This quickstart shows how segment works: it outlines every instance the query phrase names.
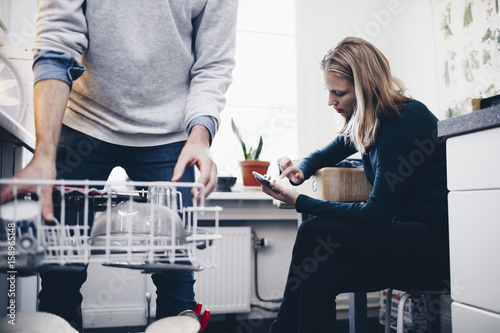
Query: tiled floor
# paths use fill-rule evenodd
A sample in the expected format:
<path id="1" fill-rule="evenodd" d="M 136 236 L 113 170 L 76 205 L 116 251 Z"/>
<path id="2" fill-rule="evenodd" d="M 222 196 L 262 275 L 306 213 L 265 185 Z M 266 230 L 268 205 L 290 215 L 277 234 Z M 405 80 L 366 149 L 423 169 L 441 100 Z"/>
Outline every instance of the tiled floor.
<path id="1" fill-rule="evenodd" d="M 255 321 L 228 319 L 226 320 L 211 320 L 208 325 L 204 333 L 267 333 L 272 323 L 273 319 L 266 319 Z M 83 333 L 135 333 L 144 332 L 145 328 L 143 327 L 122 327 L 118 328 L 86 329 Z M 383 328 L 376 319 L 369 319 L 367 326 L 367 333 L 381 333 L 385 330 Z M 337 323 L 337 333 L 349 333 L 348 325 L 348 321 L 342 320 Z M 329 333 L 325 331 L 324 333 Z"/>
<path id="2" fill-rule="evenodd" d="M 227 321 L 218 323 L 214 321 L 210 323 L 204 333 L 267 333 L 272 323 L 273 319 L 266 319 L 258 321 L 254 322 L 250 321 L 245 321 L 229 322 Z M 382 326 L 375 320 L 369 320 L 368 322 L 367 333 L 381 333 L 384 331 Z M 337 329 L 336 333 L 349 333 L 348 321 L 337 321 Z M 328 333 L 326 330 L 324 333 Z"/>

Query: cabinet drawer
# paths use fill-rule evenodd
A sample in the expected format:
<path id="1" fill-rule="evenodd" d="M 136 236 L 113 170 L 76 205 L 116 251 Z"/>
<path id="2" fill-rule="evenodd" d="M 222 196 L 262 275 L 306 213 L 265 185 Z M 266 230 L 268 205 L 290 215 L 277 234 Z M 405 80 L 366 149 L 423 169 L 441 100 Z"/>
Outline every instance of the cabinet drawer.
<path id="1" fill-rule="evenodd" d="M 355 202 L 367 200 L 372 189 L 372 185 L 368 181 L 362 168 L 351 168 L 329 167 L 318 170 L 316 174 L 296 188 L 299 192 L 317 199 L 341 202 Z"/>
<path id="2" fill-rule="evenodd" d="M 486 311 L 455 302 L 452 302 L 452 319 L 453 333 L 487 333 L 498 332 L 500 327 L 500 314 Z"/>
<path id="3" fill-rule="evenodd" d="M 500 139 L 500 128 L 496 128 L 487 130 L 450 138 L 447 141 L 447 167 L 448 187 L 449 191 L 460 190 L 487 189 L 500 189 L 500 174 L 498 166 L 500 165 L 500 150 L 498 146 Z"/>
<path id="4" fill-rule="evenodd" d="M 487 190 L 485 191 L 474 191 L 452 192 L 449 195 L 450 252 L 452 291 L 451 295 L 454 300 L 464 303 L 500 313 L 500 260 L 500 242 L 498 241 L 500 233 L 500 190 Z"/>

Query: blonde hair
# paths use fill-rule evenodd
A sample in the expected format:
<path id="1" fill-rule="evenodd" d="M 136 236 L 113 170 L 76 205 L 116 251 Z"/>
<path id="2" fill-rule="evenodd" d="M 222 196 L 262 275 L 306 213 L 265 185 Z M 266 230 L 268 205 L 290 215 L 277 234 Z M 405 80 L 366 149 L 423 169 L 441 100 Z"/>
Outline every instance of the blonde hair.
<path id="1" fill-rule="evenodd" d="M 392 76 L 388 60 L 375 46 L 363 39 L 354 37 L 347 37 L 325 55 L 321 63 L 321 68 L 326 72 L 330 72 L 337 76 L 350 80 L 354 86 L 356 98 L 356 103 L 352 116 L 345 120 L 341 133 L 350 140 L 361 153 L 365 153 L 375 142 L 380 123 L 380 118 L 388 116 L 398 116 L 405 103 L 411 101 L 411 97 L 405 96 L 405 88 L 403 82 Z"/>

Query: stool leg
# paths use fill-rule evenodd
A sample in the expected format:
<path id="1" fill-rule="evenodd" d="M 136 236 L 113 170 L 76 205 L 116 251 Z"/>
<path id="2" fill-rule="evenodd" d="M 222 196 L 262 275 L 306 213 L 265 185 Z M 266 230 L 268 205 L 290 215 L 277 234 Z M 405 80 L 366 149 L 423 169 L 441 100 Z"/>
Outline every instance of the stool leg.
<path id="1" fill-rule="evenodd" d="M 397 315 L 397 333 L 403 333 L 404 331 L 403 319 L 404 317 L 404 306 L 406 301 L 410 296 L 411 298 L 411 293 L 404 293 L 401 297 L 399 301 Z"/>
<path id="2" fill-rule="evenodd" d="M 366 325 L 367 317 L 367 298 L 366 293 L 362 292 L 356 292 L 354 293 L 349 293 L 349 332 L 356 333 L 366 333 L 367 331 Z"/>
<path id="3" fill-rule="evenodd" d="M 390 325 L 391 314 L 392 304 L 392 293 L 393 289 L 388 287 L 386 296 L 385 319 L 385 328 L 384 333 L 390 333 L 391 328 Z"/>

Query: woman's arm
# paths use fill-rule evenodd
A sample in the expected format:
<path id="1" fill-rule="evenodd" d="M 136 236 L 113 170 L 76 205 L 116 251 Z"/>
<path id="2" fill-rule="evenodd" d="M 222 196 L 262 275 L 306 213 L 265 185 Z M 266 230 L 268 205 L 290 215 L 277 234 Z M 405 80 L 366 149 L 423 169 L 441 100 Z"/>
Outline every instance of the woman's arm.
<path id="1" fill-rule="evenodd" d="M 322 149 L 315 151 L 307 157 L 302 160 L 298 166 L 300 170 L 304 173 L 305 179 L 309 179 L 318 170 L 325 167 L 333 167 L 341 161 L 357 152 L 354 146 L 346 140 L 343 136 L 339 135 L 332 142 Z"/>

